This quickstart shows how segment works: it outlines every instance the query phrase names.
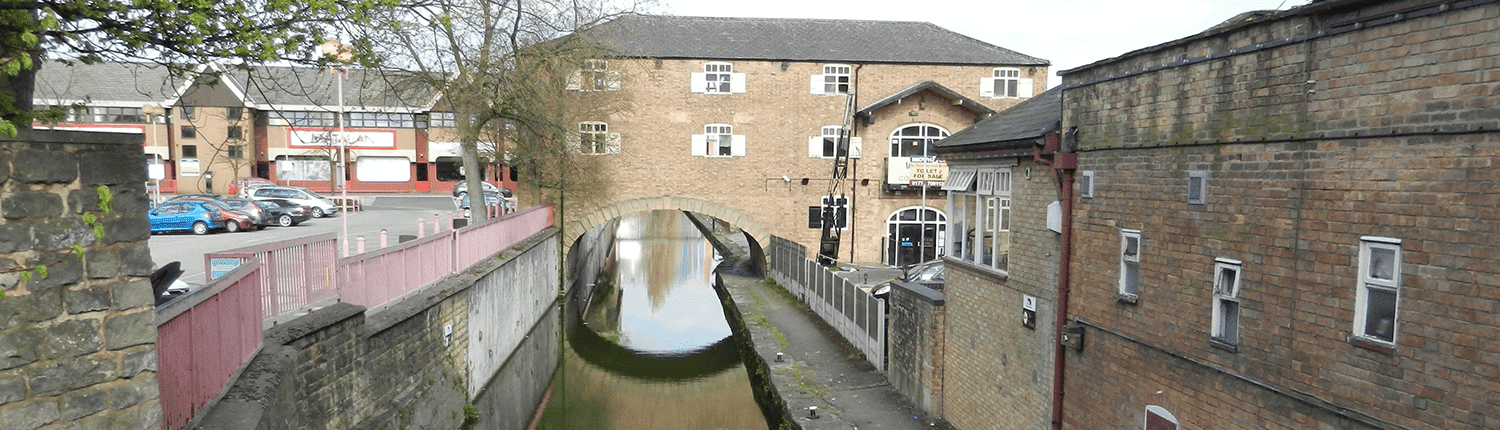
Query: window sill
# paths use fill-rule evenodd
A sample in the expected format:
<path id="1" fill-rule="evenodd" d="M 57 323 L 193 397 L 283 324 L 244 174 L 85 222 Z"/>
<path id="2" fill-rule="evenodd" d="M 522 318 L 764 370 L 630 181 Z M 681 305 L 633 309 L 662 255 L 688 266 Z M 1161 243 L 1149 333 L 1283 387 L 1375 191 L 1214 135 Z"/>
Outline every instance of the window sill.
<path id="1" fill-rule="evenodd" d="M 1382 342 L 1357 336 L 1350 336 L 1347 341 L 1352 345 L 1361 348 L 1389 355 L 1394 355 L 1396 351 L 1393 345 Z"/>
<path id="2" fill-rule="evenodd" d="M 1212 347 L 1232 353 L 1237 353 L 1238 351 L 1237 345 L 1230 342 L 1224 339 L 1216 337 L 1210 337 L 1209 342 Z"/>
<path id="3" fill-rule="evenodd" d="M 1120 293 L 1113 296 L 1117 303 L 1133 305 L 1136 305 L 1138 301 L 1138 295 Z"/>

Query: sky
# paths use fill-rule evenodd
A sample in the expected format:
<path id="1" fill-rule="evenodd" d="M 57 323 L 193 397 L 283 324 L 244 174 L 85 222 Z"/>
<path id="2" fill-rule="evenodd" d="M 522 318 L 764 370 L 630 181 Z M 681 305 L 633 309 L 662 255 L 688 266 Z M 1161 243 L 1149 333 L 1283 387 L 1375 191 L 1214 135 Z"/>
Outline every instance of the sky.
<path id="1" fill-rule="evenodd" d="M 927 0 L 910 3 L 900 3 L 887 0 L 754 0 L 741 2 L 718 0 L 660 0 L 665 2 L 663 12 L 674 15 L 761 18 L 822 18 L 928 22 L 973 38 L 1027 55 L 1051 61 L 1047 88 L 1061 84 L 1056 71 L 1071 69 L 1132 51 L 1196 34 L 1241 13 L 1254 10 L 1286 9 L 1307 4 L 1309 0 L 1151 0 L 1147 1 L 1103 0 L 990 1 Z M 1007 10 L 1009 6 L 1030 7 L 1028 11 Z M 1021 19 L 1007 18 L 1012 13 Z"/>

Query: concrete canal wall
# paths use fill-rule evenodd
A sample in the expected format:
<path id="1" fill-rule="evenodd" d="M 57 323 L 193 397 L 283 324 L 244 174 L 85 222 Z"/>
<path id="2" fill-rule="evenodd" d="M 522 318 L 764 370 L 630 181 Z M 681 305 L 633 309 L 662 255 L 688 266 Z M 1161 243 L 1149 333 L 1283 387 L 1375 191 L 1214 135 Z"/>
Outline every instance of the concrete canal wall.
<path id="1" fill-rule="evenodd" d="M 542 398 L 557 363 L 556 306 L 559 288 L 557 230 L 549 228 L 498 256 L 418 291 L 403 301 L 373 313 L 350 304 L 337 304 L 266 330 L 266 345 L 222 400 L 214 406 L 198 428 L 249 429 L 454 429 L 461 428 L 524 429 Z"/>

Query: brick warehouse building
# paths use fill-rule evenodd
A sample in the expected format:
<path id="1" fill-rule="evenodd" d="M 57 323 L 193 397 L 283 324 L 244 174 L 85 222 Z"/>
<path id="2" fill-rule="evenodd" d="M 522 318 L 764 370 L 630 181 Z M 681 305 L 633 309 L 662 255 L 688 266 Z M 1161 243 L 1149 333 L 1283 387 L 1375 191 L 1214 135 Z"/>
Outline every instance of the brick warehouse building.
<path id="1" fill-rule="evenodd" d="M 912 158 L 933 155 L 926 145 L 1040 92 L 1049 62 L 962 36 L 927 23 L 836 20 L 715 18 L 629 15 L 580 33 L 604 45 L 608 56 L 586 62 L 569 89 L 576 91 L 622 91 L 633 104 L 629 111 L 580 124 L 581 141 L 604 143 L 582 145 L 583 152 L 595 154 L 613 182 L 604 200 L 568 210 L 570 237 L 617 216 L 642 209 L 684 209 L 728 220 L 763 240 L 771 233 L 809 246 L 819 241 L 821 223 L 810 223 L 809 214 L 825 205 L 843 206 L 848 214 L 838 259 L 860 263 L 908 264 L 921 260 L 922 238 L 927 238 L 927 258 L 941 251 L 944 218 L 940 182 L 929 183 L 924 223 L 921 186 L 913 187 L 905 169 Z M 848 118 L 852 128 L 850 173 L 842 199 L 830 199 L 833 146 Z"/>
<path id="2" fill-rule="evenodd" d="M 1079 173 L 1068 316 L 1083 330 L 1083 342 L 1067 356 L 1063 428 L 1358 429 L 1500 429 L 1500 247 L 1500 106 L 1500 2 L 1325 0 L 1283 12 L 1247 14 L 1196 35 L 1062 72 L 1063 130 L 1075 131 Z"/>
<path id="3" fill-rule="evenodd" d="M 196 79 L 173 77 L 164 66 L 107 62 L 95 65 L 47 63 L 39 73 L 34 103 L 39 106 L 77 106 L 62 123 L 50 127 L 59 129 L 144 134 L 148 170 L 167 193 L 227 192 L 229 182 L 235 178 L 258 177 L 320 191 L 332 191 L 338 145 L 330 138 L 337 132 L 338 77 L 321 68 L 261 67 L 246 70 L 206 64 L 187 74 Z M 449 192 L 463 177 L 452 112 L 444 109 L 445 103 L 430 93 L 405 89 L 380 74 L 352 69 L 343 89 L 348 154 L 346 174 L 349 192 Z M 499 165 L 487 172 L 486 179 L 514 190 L 514 179 Z"/>

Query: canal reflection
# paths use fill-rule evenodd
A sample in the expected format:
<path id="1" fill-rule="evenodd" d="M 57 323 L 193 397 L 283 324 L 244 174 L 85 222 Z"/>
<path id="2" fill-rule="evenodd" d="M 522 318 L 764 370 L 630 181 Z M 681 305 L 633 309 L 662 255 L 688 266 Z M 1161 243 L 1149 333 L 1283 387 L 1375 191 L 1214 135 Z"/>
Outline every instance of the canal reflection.
<path id="1" fill-rule="evenodd" d="M 766 429 L 766 423 L 752 396 L 752 387 L 712 283 L 714 266 L 718 261 L 713 248 L 682 212 L 657 211 L 622 217 L 616 230 L 612 255 L 594 289 L 582 300 L 566 301 L 583 305 L 569 309 L 562 366 L 540 427 L 546 429 L 640 429 Z"/>

